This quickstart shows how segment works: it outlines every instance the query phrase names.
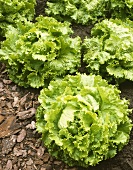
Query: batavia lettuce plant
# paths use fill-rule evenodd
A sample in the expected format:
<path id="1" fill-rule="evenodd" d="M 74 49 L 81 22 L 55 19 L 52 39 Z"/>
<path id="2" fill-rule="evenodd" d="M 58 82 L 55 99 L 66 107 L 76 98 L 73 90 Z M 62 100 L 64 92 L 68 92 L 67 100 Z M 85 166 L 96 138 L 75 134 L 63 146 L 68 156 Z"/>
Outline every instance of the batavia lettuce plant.
<path id="1" fill-rule="evenodd" d="M 91 32 L 92 37 L 90 38 L 86 38 L 83 45 L 84 51 L 84 60 L 87 65 L 87 70 L 91 73 L 96 74 L 100 74 L 101 76 L 109 81 L 113 81 L 114 80 L 118 83 L 127 79 L 133 81 L 133 22 L 128 20 L 124 22 L 120 20 L 116 19 L 114 20 L 112 19 L 108 20 L 106 19 L 99 23 L 94 26 Z"/>
<path id="2" fill-rule="evenodd" d="M 35 10 L 36 0 L 0 0 L 0 35 L 2 36 L 5 32 L 6 27 L 10 24 L 16 25 L 16 24 L 18 21 L 33 20 L 34 14 L 35 14 Z"/>
<path id="3" fill-rule="evenodd" d="M 123 19 L 129 17 L 127 18 L 133 19 L 133 1 L 131 0 L 48 0 L 47 3 L 47 7 L 45 10 L 48 15 L 55 17 L 59 19 L 66 19 L 71 20 L 78 23 L 83 24 L 88 24 L 97 22 L 97 21 L 102 19 L 111 17 L 115 17 Z"/>
<path id="4" fill-rule="evenodd" d="M 107 9 L 111 15 L 111 17 L 113 17 L 118 18 L 124 20 L 122 19 L 131 18 L 129 19 L 133 20 L 133 1 L 131 0 L 108 0 L 108 7 Z"/>
<path id="5" fill-rule="evenodd" d="M 18 23 L 17 28 L 10 26 L 6 34 L 6 40 L 2 43 L 0 53 L 0 60 L 6 64 L 10 79 L 19 85 L 26 87 L 30 86 L 36 88 L 46 85 L 50 80 L 56 77 L 62 77 L 67 74 L 70 74 L 76 72 L 78 67 L 80 67 L 80 56 L 81 40 L 79 37 L 73 38 L 70 37 L 73 32 L 70 27 L 70 23 L 66 22 L 63 23 L 59 22 L 53 18 L 40 16 L 36 18 L 37 22 L 36 23 L 26 22 L 25 24 L 21 23 Z"/>
<path id="6" fill-rule="evenodd" d="M 98 17 L 104 16 L 105 8 L 105 3 L 107 0 L 71 0 L 48 0 L 47 3 L 47 7 L 45 10 L 46 13 L 51 16 L 55 17 L 59 19 L 65 19 L 72 20 L 78 23 L 86 24 L 90 21 L 96 22 L 98 19 Z"/>
<path id="7" fill-rule="evenodd" d="M 123 147 L 123 146 L 127 144 L 129 140 L 129 136 L 132 126 L 131 121 L 128 116 L 131 111 L 128 107 L 128 101 L 125 99 L 120 99 L 120 91 L 114 86 L 109 84 L 99 76 L 91 75 L 88 76 L 84 74 L 78 74 L 74 76 L 69 75 L 62 79 L 58 79 L 54 81 L 51 81 L 48 87 L 41 90 L 39 98 L 40 105 L 37 110 L 36 117 L 36 124 L 38 132 L 42 133 L 42 139 L 45 145 L 50 153 L 57 158 L 62 160 L 66 163 L 71 166 L 75 165 L 78 166 L 88 167 L 90 165 L 94 166 L 103 160 L 114 157 Z"/>

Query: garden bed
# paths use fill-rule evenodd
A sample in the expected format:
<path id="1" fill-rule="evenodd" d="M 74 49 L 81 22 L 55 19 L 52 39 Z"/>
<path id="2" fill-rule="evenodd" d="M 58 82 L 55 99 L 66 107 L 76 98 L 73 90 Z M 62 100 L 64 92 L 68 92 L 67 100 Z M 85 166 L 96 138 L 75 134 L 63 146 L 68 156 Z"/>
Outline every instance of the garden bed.
<path id="1" fill-rule="evenodd" d="M 38 101 L 39 89 L 36 89 L 19 87 L 10 80 L 9 79 L 7 74 L 5 71 L 5 65 L 0 62 L 0 170 L 133 170 L 133 130 L 131 131 L 129 143 L 113 158 L 101 162 L 97 165 L 93 167 L 86 168 L 78 167 L 70 167 L 65 164 L 61 161 L 54 158 L 50 156 L 40 139 L 41 135 L 36 132 L 35 121 L 35 113 L 37 108 L 39 104 Z M 127 81 L 120 85 L 121 97 L 124 97 L 130 101 L 130 108 L 133 108 L 133 82 Z M 74 31 L 73 37 L 79 35 L 83 40 L 87 35 L 89 38 L 91 27 L 93 26 L 84 26 L 76 24 L 73 24 L 72 27 Z M 46 1 L 38 0 L 36 10 L 36 17 L 40 14 L 44 15 L 44 9 Z M 84 72 L 84 67 L 81 67 L 81 72 Z M 130 115 L 131 119 L 133 120 L 133 114 Z"/>

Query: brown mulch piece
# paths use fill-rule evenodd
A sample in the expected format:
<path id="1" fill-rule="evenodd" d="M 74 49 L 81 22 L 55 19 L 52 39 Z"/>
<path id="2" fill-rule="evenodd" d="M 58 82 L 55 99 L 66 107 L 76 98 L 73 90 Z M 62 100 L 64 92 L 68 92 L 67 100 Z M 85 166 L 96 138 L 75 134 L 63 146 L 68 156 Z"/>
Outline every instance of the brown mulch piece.
<path id="1" fill-rule="evenodd" d="M 10 80 L 7 75 L 5 71 L 5 65 L 0 62 L 0 170 L 133 170 L 133 129 L 130 135 L 130 140 L 127 146 L 124 147 L 122 151 L 117 154 L 114 158 L 106 160 L 101 162 L 96 166 L 87 168 L 87 169 L 80 167 L 70 167 L 65 164 L 61 161 L 54 158 L 48 153 L 41 140 L 41 135 L 37 133 L 35 123 L 35 113 L 38 106 L 39 105 L 38 100 L 39 90 L 28 88 L 30 89 L 26 89 L 19 87 Z M 126 98 L 130 100 L 130 108 L 133 108 L 133 82 L 125 82 L 120 86 L 121 92 L 122 90 L 121 96 Z M 82 39 L 90 34 L 90 27 L 80 26 L 74 24 L 73 28 L 75 32 L 74 36 L 80 35 Z M 37 0 L 36 15 L 44 14 L 43 10 L 46 2 L 46 0 Z M 133 114 L 130 116 L 133 121 Z"/>

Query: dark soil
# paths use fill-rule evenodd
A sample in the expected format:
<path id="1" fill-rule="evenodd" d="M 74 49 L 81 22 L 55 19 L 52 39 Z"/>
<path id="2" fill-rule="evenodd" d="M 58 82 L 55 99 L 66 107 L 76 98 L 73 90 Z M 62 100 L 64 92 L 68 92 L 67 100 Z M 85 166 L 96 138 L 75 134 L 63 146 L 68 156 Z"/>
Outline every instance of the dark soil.
<path id="1" fill-rule="evenodd" d="M 35 121 L 35 115 L 36 109 L 39 105 L 38 100 L 39 90 L 28 88 L 30 89 L 26 89 L 19 87 L 15 84 L 9 80 L 7 73 L 5 72 L 5 68 L 4 64 L 0 63 L 0 170 L 133 170 L 133 129 L 130 135 L 130 140 L 128 144 L 124 147 L 122 151 L 117 154 L 114 158 L 106 160 L 101 162 L 96 166 L 87 168 L 87 169 L 80 167 L 70 167 L 66 165 L 61 161 L 54 158 L 50 156 L 40 139 L 41 135 L 36 132 Z M 128 81 L 120 85 L 121 97 L 124 97 L 130 101 L 130 108 L 133 108 L 133 82 Z M 90 30 L 92 26 L 85 26 L 73 24 L 72 27 L 74 31 L 74 36 L 79 35 L 83 39 L 90 34 Z M 37 0 L 36 15 L 37 16 L 40 14 L 45 15 L 44 10 L 45 5 L 47 0 Z M 133 120 L 133 114 L 130 115 L 131 119 Z"/>

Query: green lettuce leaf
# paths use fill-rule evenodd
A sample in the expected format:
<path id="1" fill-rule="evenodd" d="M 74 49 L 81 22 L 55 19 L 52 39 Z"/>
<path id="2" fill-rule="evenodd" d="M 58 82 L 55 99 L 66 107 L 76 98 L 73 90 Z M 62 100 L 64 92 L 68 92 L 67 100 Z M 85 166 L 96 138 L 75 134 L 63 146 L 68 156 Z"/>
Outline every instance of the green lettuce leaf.
<path id="1" fill-rule="evenodd" d="M 88 24 L 90 21 L 94 23 L 95 22 L 102 16 L 103 17 L 105 16 L 105 12 L 106 10 L 105 5 L 106 7 L 106 1 L 104 0 L 90 0 L 92 1 L 86 0 L 66 0 L 48 0 L 47 2 L 47 6 L 46 10 L 45 10 L 48 15 L 55 17 L 58 19 L 62 20 L 63 19 L 72 20 L 78 23 L 84 24 Z"/>
<path id="2" fill-rule="evenodd" d="M 8 26 L 8 25 L 12 25 L 16 26 L 16 23 L 22 21 L 29 20 L 29 21 L 33 20 L 34 14 L 35 14 L 35 10 L 36 0 L 22 0 L 24 1 L 18 0 L 11 0 L 13 1 L 7 0 L 1 0 L 0 3 L 0 27 L 1 33 L 0 31 L 0 36 L 3 36 L 5 33 Z"/>
<path id="3" fill-rule="evenodd" d="M 17 28 L 9 26 L 6 35 L 6 39 L 1 45 L 0 56 L 0 60 L 6 64 L 10 79 L 19 85 L 26 87 L 30 86 L 36 88 L 43 86 L 48 84 L 51 79 L 58 77 L 62 77 L 68 74 L 72 74 L 76 72 L 80 66 L 81 46 L 81 41 L 80 37 L 71 38 L 71 34 L 74 33 L 70 27 L 70 23 L 66 22 L 62 23 L 58 21 L 51 17 L 46 17 L 40 16 L 35 20 L 38 20 L 34 23 L 27 21 L 24 23 L 20 22 L 17 24 Z"/>
<path id="4" fill-rule="evenodd" d="M 133 19 L 133 1 L 131 0 L 55 0 L 48 0 L 47 3 L 47 7 L 45 10 L 46 13 L 50 16 L 52 16 L 60 20 L 66 20 L 73 21 L 77 23 L 89 25 L 90 24 L 98 22 L 106 18 L 118 18 L 123 20 L 127 18 Z"/>
<path id="5" fill-rule="evenodd" d="M 108 20 L 107 19 L 100 22 L 94 26 L 91 32 L 92 37 L 91 38 L 87 38 L 85 39 L 83 44 L 84 52 L 84 60 L 87 65 L 87 70 L 91 73 L 95 74 L 99 74 L 104 78 L 111 82 L 112 81 L 119 83 L 122 81 L 128 80 L 132 80 L 133 82 L 133 22 L 129 20 L 127 20 L 124 22 L 120 20 L 116 19 L 112 19 Z"/>
<path id="6" fill-rule="evenodd" d="M 37 131 L 42 134 L 42 139 L 49 152 L 58 159 L 62 160 L 70 166 L 84 166 L 82 167 L 94 166 L 103 160 L 114 157 L 118 153 L 116 152 L 120 150 L 128 143 L 132 126 L 131 121 L 128 117 L 131 111 L 128 107 L 129 102 L 125 99 L 120 99 L 120 91 L 114 86 L 109 84 L 103 79 L 99 76 L 82 74 L 78 74 L 74 76 L 68 75 L 63 79 L 56 79 L 55 81 L 51 81 L 48 87 L 41 90 L 40 94 L 38 99 L 40 103 L 40 105 L 37 110 L 36 117 L 36 123 Z"/>

